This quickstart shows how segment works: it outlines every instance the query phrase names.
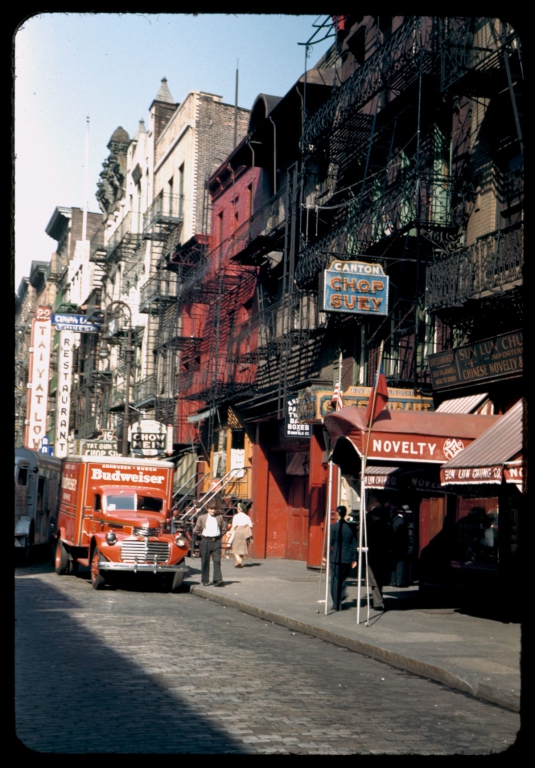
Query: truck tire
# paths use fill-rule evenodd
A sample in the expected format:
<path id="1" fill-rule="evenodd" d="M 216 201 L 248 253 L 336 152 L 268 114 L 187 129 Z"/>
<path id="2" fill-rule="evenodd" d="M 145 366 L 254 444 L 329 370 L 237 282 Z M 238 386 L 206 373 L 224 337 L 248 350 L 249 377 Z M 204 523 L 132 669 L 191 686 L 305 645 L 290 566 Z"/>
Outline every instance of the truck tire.
<path id="1" fill-rule="evenodd" d="M 55 572 L 59 575 L 63 575 L 67 573 L 69 565 L 69 560 L 67 552 L 60 538 L 58 537 L 56 544 L 54 562 L 54 566 Z"/>
<path id="2" fill-rule="evenodd" d="M 90 572 L 91 582 L 93 589 L 97 590 L 102 589 L 105 583 L 105 580 L 99 569 L 99 565 L 101 557 L 100 552 L 96 546 L 92 555 L 90 566 Z"/>
<path id="3" fill-rule="evenodd" d="M 170 582 L 170 593 L 177 593 L 181 591 L 184 578 L 184 571 L 176 571 L 172 576 Z"/>

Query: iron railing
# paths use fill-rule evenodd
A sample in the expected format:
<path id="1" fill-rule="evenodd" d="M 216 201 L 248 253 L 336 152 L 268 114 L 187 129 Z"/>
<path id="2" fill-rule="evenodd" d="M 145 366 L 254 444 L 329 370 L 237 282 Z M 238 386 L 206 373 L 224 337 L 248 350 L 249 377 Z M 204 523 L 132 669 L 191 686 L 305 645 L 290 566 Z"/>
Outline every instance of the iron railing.
<path id="1" fill-rule="evenodd" d="M 426 302 L 429 311 L 436 311 L 442 308 L 461 305 L 469 299 L 476 298 L 485 291 L 497 291 L 506 287 L 521 284 L 522 280 L 523 254 L 524 247 L 523 224 L 505 230 L 497 231 L 479 238 L 471 246 L 460 249 L 447 258 L 429 266 L 427 271 Z"/>

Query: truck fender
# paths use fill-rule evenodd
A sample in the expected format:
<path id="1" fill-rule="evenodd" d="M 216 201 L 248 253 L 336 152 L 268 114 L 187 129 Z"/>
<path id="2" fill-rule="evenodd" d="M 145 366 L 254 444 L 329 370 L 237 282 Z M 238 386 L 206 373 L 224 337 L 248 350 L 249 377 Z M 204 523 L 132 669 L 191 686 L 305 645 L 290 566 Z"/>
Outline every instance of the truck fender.
<path id="1" fill-rule="evenodd" d="M 90 542 L 89 551 L 89 562 L 91 562 L 95 549 L 97 549 L 102 553 L 101 547 L 99 547 L 99 537 L 97 536 L 93 536 Z"/>

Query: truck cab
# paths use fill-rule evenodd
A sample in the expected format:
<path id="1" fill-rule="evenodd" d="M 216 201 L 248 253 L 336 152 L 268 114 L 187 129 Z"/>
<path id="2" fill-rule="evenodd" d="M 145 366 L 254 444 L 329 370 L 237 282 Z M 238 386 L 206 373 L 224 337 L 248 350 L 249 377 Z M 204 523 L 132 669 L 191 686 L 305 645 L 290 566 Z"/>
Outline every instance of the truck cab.
<path id="1" fill-rule="evenodd" d="M 171 529 L 172 511 L 172 486 L 174 467 L 173 463 L 145 459 L 114 457 L 66 457 L 63 462 L 55 564 L 56 573 L 62 574 L 75 570 L 78 564 L 89 566 L 93 588 L 99 589 L 116 574 L 133 573 L 150 573 L 166 579 L 172 592 L 179 591 L 186 571 L 185 558 L 189 550 L 188 535 Z"/>

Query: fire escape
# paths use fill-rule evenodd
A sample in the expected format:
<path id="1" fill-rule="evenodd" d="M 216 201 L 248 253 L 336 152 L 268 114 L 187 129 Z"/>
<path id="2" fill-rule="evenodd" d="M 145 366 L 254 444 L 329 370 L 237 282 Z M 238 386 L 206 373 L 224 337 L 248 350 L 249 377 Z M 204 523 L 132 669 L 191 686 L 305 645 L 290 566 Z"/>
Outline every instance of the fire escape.
<path id="1" fill-rule="evenodd" d="M 173 424 L 176 399 L 176 378 L 178 369 L 177 322 L 177 294 L 178 280 L 175 274 L 165 269 L 164 256 L 180 236 L 183 222 L 183 197 L 179 195 L 165 195 L 161 191 L 143 216 L 142 240 L 150 246 L 150 278 L 141 286 L 140 297 L 140 311 L 148 315 L 148 332 L 147 345 L 148 359 L 154 358 L 154 366 L 140 382 L 135 393 L 136 404 L 154 409 L 156 421 Z"/>
<path id="2" fill-rule="evenodd" d="M 98 334 L 80 334 L 80 346 L 75 352 L 73 368 L 78 374 L 77 398 L 74 421 L 77 437 L 90 439 L 99 433 L 100 429 L 108 427 L 108 417 L 112 387 L 112 372 L 99 370 L 98 361 L 99 339 Z M 90 241 L 90 262 L 94 263 L 93 283 L 87 314 L 91 315 L 92 311 L 101 311 L 102 293 L 103 282 L 108 268 L 108 251 L 104 244 L 103 229 L 99 227 Z"/>
<path id="3" fill-rule="evenodd" d="M 364 61 L 364 29 L 356 26 L 345 41 L 349 51 L 361 53 L 360 64 L 344 82 L 333 87 L 330 99 L 306 119 L 300 144 L 306 173 L 324 175 L 323 189 L 307 207 L 309 221 L 301 240 L 295 275 L 297 286 L 310 293 L 316 291 L 319 273 L 334 259 L 369 259 L 382 263 L 395 285 L 405 285 L 405 289 L 391 295 L 391 313 L 378 327 L 370 328 L 367 341 L 370 363 L 382 337 L 385 341 L 385 361 L 391 385 L 421 384 L 428 376 L 423 351 L 427 330 L 424 299 L 425 266 L 444 245 L 455 241 L 464 230 L 473 200 L 468 153 L 451 159 L 448 133 L 451 129 L 451 115 L 459 105 L 458 95 L 476 93 L 478 78 L 470 75 L 470 69 L 485 72 L 487 85 L 502 60 L 502 87 L 516 76 L 504 65 L 508 58 L 496 52 L 496 35 L 489 55 L 488 40 L 474 38 L 473 25 L 485 30 L 488 20 L 464 22 L 450 19 L 409 17 L 396 29 L 385 34 L 376 28 L 376 47 Z M 468 113 L 459 111 L 459 136 L 469 130 Z"/>
<path id="4" fill-rule="evenodd" d="M 295 285 L 295 266 L 300 218 L 301 182 L 296 165 L 289 171 L 286 185 L 274 195 L 243 225 L 243 235 L 235 250 L 233 260 L 243 265 L 256 265 L 259 275 L 256 294 L 258 311 L 233 329 L 229 347 L 228 361 L 231 371 L 231 378 L 243 381 L 242 390 L 233 400 L 246 420 L 252 420 L 260 409 L 267 409 L 278 418 L 283 418 L 288 396 L 297 389 L 313 370 L 318 344 L 324 329 L 317 312 L 317 298 L 307 294 Z"/>
<path id="5" fill-rule="evenodd" d="M 213 250 L 185 275 L 180 287 L 179 303 L 182 315 L 189 309 L 192 333 L 191 337 L 182 337 L 182 363 L 179 384 L 179 390 L 184 400 L 203 405 L 209 410 L 207 444 L 212 445 L 214 430 L 214 415 L 217 406 L 232 400 L 247 385 L 229 375 L 228 355 L 230 339 L 235 323 L 235 316 L 242 297 L 251 294 L 255 280 L 255 270 L 248 267 L 244 268 L 228 262 L 228 255 L 235 245 L 234 237 Z M 197 327 L 200 335 L 195 336 Z"/>
<path id="6" fill-rule="evenodd" d="M 501 320 L 505 330 L 522 326 L 522 302 L 521 295 L 524 241 L 523 216 L 523 69 L 520 40 L 516 32 L 503 22 L 489 19 L 467 19 L 445 38 L 441 51 L 441 89 L 444 94 L 465 95 L 477 100 L 492 100 L 494 123 L 486 138 L 490 160 L 487 165 L 491 170 L 480 181 L 481 190 L 494 184 L 497 198 L 498 216 L 502 226 L 478 237 L 469 246 L 457 241 L 436 248 L 427 275 L 427 303 L 429 310 L 469 335 L 474 332 L 486 335 L 485 326 L 490 316 L 493 320 L 494 329 L 498 333 Z"/>

